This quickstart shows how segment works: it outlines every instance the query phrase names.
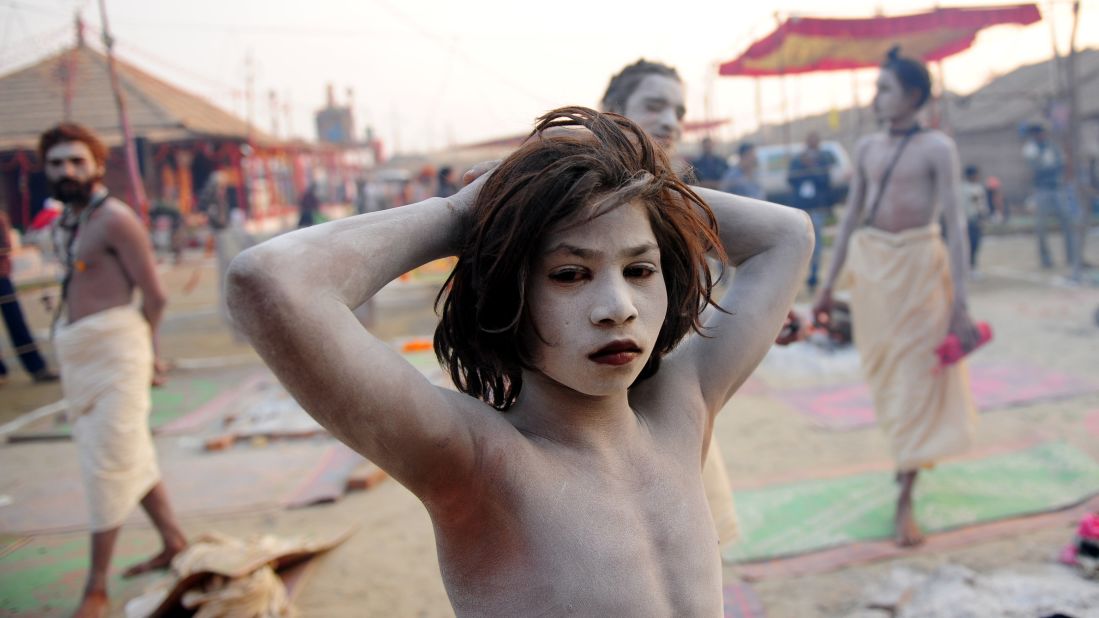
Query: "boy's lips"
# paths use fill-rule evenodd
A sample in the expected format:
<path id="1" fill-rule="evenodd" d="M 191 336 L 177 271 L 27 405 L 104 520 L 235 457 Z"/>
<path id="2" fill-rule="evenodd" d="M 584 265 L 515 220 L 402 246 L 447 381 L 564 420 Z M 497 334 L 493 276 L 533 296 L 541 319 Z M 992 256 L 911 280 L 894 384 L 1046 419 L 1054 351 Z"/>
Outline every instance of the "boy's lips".
<path id="1" fill-rule="evenodd" d="M 641 355 L 641 350 L 637 343 L 628 339 L 622 339 L 610 343 L 589 355 L 589 359 L 597 363 L 616 366 L 628 364 Z"/>

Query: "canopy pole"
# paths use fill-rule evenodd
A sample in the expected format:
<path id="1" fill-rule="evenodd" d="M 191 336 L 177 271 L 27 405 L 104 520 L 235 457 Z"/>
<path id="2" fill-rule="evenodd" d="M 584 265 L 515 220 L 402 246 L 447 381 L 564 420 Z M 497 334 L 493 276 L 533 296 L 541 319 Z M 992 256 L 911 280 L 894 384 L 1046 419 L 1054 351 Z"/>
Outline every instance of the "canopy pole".
<path id="1" fill-rule="evenodd" d="M 939 129 L 948 134 L 952 134 L 952 128 L 950 124 L 947 97 L 947 92 L 945 84 L 945 75 L 943 65 L 943 60 L 939 59 L 935 63 L 938 75 L 938 87 L 937 108 L 939 124 Z"/>
<path id="2" fill-rule="evenodd" d="M 111 85 L 118 110 L 120 126 L 123 134 L 123 142 L 131 193 L 131 198 L 143 221 L 148 223 L 148 203 L 142 179 L 138 165 L 135 144 L 127 113 L 124 95 L 119 82 L 113 50 L 114 40 L 110 33 L 107 14 L 104 0 L 99 0 L 102 25 L 102 34 L 108 61 L 108 67 Z"/>
<path id="3" fill-rule="evenodd" d="M 856 143 L 862 131 L 862 106 L 859 94 L 859 87 L 857 69 L 851 69 L 850 73 L 851 77 L 852 95 L 852 102 L 853 100 L 852 110 L 855 117 L 851 127 L 853 129 L 852 144 Z"/>
<path id="4" fill-rule="evenodd" d="M 765 140 L 764 129 L 765 125 L 763 120 L 762 103 L 761 78 L 757 76 L 753 78 L 755 88 L 755 114 L 757 126 L 761 139 Z"/>
<path id="5" fill-rule="evenodd" d="M 786 67 L 785 44 L 780 49 L 779 65 L 782 113 L 782 138 L 784 146 L 791 143 L 790 134 L 790 125 L 788 104 Z M 780 30 L 783 24 L 779 12 L 775 11 L 774 16 Z"/>

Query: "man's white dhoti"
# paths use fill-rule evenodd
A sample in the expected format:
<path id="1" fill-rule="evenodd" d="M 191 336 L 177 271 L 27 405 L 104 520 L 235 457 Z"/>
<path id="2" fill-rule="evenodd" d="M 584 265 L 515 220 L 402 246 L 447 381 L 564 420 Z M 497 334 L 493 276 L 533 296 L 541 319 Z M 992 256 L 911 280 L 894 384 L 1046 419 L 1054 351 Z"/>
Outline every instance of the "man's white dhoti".
<path id="1" fill-rule="evenodd" d="M 160 478 L 149 427 L 150 393 L 153 359 L 149 325 L 140 312 L 129 305 L 99 312 L 58 328 L 54 340 L 61 369 L 62 385 L 78 450 L 90 514 L 90 523 L 93 533 L 118 527 Z"/>
<path id="2" fill-rule="evenodd" d="M 946 251 L 938 224 L 896 233 L 891 233 L 869 227 L 860 228 L 851 237 L 845 275 L 850 281 L 853 337 L 872 394 L 877 420 L 889 439 L 898 470 L 907 471 L 934 464 L 943 457 L 964 452 L 970 444 L 976 414 L 964 360 L 939 371 L 935 350 L 948 334 L 953 293 Z"/>

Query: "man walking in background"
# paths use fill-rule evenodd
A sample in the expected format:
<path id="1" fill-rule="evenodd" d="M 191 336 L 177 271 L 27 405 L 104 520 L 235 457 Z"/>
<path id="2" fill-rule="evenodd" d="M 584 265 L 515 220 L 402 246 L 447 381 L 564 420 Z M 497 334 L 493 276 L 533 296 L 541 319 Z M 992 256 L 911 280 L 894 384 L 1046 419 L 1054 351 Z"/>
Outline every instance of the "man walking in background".
<path id="1" fill-rule="evenodd" d="M 927 68 L 915 60 L 899 56 L 899 48 L 892 49 L 881 67 L 873 108 L 887 129 L 861 139 L 856 148 L 855 171 L 848 203 L 835 246 L 835 254 L 814 309 L 814 318 L 831 315 L 833 286 L 844 267 L 851 284 L 851 311 L 854 339 L 871 392 L 878 422 L 889 440 L 900 486 L 894 522 L 896 544 L 909 547 L 924 541 L 914 512 L 914 486 L 920 470 L 969 449 L 976 415 L 965 361 L 941 367 L 934 349 L 950 334 L 956 335 L 966 353 L 978 345 L 979 335 L 969 316 L 967 304 L 967 246 L 963 213 L 958 204 L 958 157 L 953 139 L 941 132 L 920 127 L 916 115 L 930 96 L 931 84 Z M 939 217 L 945 223 L 948 246 L 944 246 Z"/>
<path id="2" fill-rule="evenodd" d="M 172 558 L 187 545 L 169 504 L 166 490 L 161 480 L 149 428 L 150 398 L 149 387 L 154 369 L 156 332 L 167 301 L 156 272 L 155 259 L 147 231 L 129 206 L 110 196 L 102 182 L 108 149 L 90 130 L 72 123 L 63 123 L 41 134 L 39 152 L 53 196 L 65 204 L 55 245 L 65 272 L 54 341 L 62 370 L 62 385 L 78 451 L 90 516 L 91 562 L 83 598 L 76 617 L 105 617 L 108 608 L 107 591 L 109 565 L 122 523 L 139 501 L 160 534 L 164 549 L 152 559 L 129 568 L 127 576 L 168 567 Z M 143 295 L 140 311 L 131 304 L 135 288 Z"/>
<path id="3" fill-rule="evenodd" d="M 1063 232 L 1065 248 L 1065 261 L 1070 270 L 1070 277 L 1074 280 L 1079 280 L 1081 267 L 1076 226 L 1079 222 L 1080 214 L 1075 204 L 1069 198 L 1064 181 L 1065 159 L 1061 149 L 1049 139 L 1048 127 L 1040 121 L 1027 128 L 1027 141 L 1023 148 L 1023 156 L 1031 170 L 1036 211 L 1035 232 L 1038 242 L 1039 255 L 1042 268 L 1051 269 L 1053 264 L 1046 238 L 1046 228 L 1050 217 L 1056 218 Z"/>

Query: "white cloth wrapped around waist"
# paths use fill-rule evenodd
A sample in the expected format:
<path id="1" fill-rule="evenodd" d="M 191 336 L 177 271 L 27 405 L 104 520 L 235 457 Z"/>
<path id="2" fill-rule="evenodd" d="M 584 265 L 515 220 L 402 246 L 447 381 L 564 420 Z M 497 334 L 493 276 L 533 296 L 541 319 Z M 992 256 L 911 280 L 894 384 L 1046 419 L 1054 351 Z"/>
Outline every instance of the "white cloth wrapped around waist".
<path id="1" fill-rule="evenodd" d="M 976 414 L 964 361 L 937 372 L 938 360 L 934 350 L 948 334 L 953 292 L 947 255 L 938 224 L 894 233 L 864 226 L 852 235 L 844 275 L 850 284 L 853 336 L 873 398 L 876 417 L 889 439 L 898 468 L 907 471 L 932 464 L 945 457 L 963 452 L 970 446 Z"/>
<path id="2" fill-rule="evenodd" d="M 77 447 L 89 506 L 92 531 L 101 531 L 119 526 L 140 500 L 158 481 L 160 476 L 149 428 L 150 392 L 153 358 L 149 325 L 133 306 L 120 306 L 96 313 L 58 328 L 54 338 L 62 376 L 62 385 Z"/>

